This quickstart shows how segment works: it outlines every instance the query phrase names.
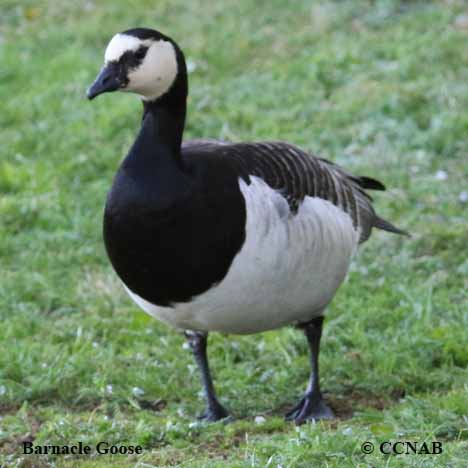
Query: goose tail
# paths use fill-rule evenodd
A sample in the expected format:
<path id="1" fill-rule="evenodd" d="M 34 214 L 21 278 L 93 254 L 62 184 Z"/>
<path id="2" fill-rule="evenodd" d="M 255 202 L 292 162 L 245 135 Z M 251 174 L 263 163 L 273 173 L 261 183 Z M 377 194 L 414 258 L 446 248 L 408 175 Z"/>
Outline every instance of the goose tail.
<path id="1" fill-rule="evenodd" d="M 406 236 L 407 237 L 411 237 L 410 233 L 395 226 L 391 223 L 381 218 L 376 215 L 374 219 L 373 226 L 374 227 L 378 229 L 397 234 Z"/>

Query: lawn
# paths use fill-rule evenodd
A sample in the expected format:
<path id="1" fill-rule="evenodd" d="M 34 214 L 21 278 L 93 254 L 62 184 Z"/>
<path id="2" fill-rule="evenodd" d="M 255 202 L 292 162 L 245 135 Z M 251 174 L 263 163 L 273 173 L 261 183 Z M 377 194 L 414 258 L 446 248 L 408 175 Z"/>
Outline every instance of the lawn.
<path id="1" fill-rule="evenodd" d="M 0 11 L 0 342 L 0 467 L 269 467 L 273 468 L 348 467 L 466 467 L 468 452 L 468 3 L 461 1 L 281 1 L 135 0 L 127 1 L 1 0 Z M 211 335 L 209 353 L 221 400 L 235 414 L 234 422 L 205 425 L 193 421 L 203 406 L 196 368 L 180 334 L 144 314 L 127 298 L 105 255 L 101 233 L 102 207 L 114 173 L 138 130 L 141 108 L 135 96 L 108 94 L 89 104 L 84 93 L 100 68 L 106 43 L 114 33 L 136 26 L 152 26 L 174 37 L 188 56 L 191 86 L 186 137 L 209 137 L 242 140 L 278 139 L 290 141 L 345 166 L 349 171 L 381 179 L 389 189 L 374 196 L 378 213 L 413 233 L 411 240 L 379 231 L 361 248 L 348 277 L 328 311 L 321 353 L 322 384 L 326 398 L 339 417 L 334 421 L 296 427 L 282 417 L 303 393 L 308 375 L 307 345 L 300 332 L 288 328 L 251 337 Z M 38 444 L 99 443 L 143 445 L 144 453 L 137 456 L 22 456 L 20 443 L 28 440 Z M 377 446 L 386 441 L 442 442 L 443 454 L 384 455 Z M 377 450 L 366 456 L 360 448 L 368 440 Z"/>

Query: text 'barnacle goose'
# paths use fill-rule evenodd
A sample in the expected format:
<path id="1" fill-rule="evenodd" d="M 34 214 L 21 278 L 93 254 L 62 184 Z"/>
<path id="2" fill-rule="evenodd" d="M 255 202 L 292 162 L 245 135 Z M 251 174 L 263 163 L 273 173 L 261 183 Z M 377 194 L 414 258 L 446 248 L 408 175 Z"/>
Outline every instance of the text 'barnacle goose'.
<path id="1" fill-rule="evenodd" d="M 119 168 L 107 199 L 104 217 L 104 241 L 111 263 L 132 299 L 146 312 L 168 324 L 184 331 L 201 372 L 207 404 L 203 419 L 216 421 L 229 415 L 216 396 L 209 370 L 206 351 L 208 331 L 244 334 L 255 333 L 293 324 L 303 329 L 310 347 L 312 371 L 304 398 L 286 416 L 299 424 L 307 420 L 333 417 L 332 411 L 323 401 L 319 384 L 318 357 L 324 312 L 347 274 L 352 257 L 360 243 L 368 239 L 373 227 L 401 234 L 405 233 L 376 215 L 366 189 L 384 190 L 384 186 L 374 179 L 351 175 L 335 164 L 307 153 L 293 145 L 281 142 L 232 143 L 213 140 L 195 140 L 182 143 L 188 90 L 186 65 L 182 51 L 172 39 L 154 30 L 138 28 L 115 35 L 106 49 L 104 67 L 87 93 L 90 100 L 101 93 L 119 90 L 134 92 L 143 99 L 143 120 L 136 140 Z"/>

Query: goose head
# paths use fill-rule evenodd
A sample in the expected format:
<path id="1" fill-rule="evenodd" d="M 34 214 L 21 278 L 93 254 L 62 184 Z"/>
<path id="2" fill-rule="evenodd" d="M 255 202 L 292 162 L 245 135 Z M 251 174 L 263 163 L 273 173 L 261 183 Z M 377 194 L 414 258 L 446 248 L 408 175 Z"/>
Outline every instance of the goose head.
<path id="1" fill-rule="evenodd" d="M 104 58 L 104 65 L 94 82 L 87 91 L 87 98 L 92 99 L 102 93 L 114 91 L 123 91 L 136 93 L 145 101 L 154 101 L 168 93 L 178 81 L 186 84 L 186 72 L 185 61 L 182 53 L 174 41 L 156 30 L 141 28 L 127 30 L 117 34 L 111 39 L 105 51 Z"/>

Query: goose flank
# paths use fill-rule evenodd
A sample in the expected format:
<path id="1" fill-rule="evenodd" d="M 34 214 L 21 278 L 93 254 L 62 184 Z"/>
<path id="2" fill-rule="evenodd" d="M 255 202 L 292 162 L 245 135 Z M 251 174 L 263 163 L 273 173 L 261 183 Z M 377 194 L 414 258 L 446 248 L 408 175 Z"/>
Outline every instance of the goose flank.
<path id="1" fill-rule="evenodd" d="M 213 421 L 227 417 L 229 413 L 218 400 L 208 365 L 207 336 L 210 331 L 247 334 L 293 325 L 303 330 L 310 349 L 311 374 L 304 397 L 286 416 L 297 424 L 310 420 L 333 418 L 333 412 L 325 403 L 320 388 L 318 360 L 323 320 L 326 308 L 344 279 L 357 246 L 368 239 L 374 227 L 398 234 L 407 234 L 376 215 L 368 190 L 385 190 L 383 183 L 368 177 L 353 176 L 332 162 L 314 156 L 289 143 L 267 142 L 234 143 L 212 140 L 181 141 L 185 124 L 188 87 L 184 54 L 172 39 L 152 29 L 136 28 L 115 35 L 106 48 L 104 66 L 86 94 L 90 100 L 103 93 L 120 90 L 136 93 L 144 102 L 141 127 L 134 143 L 118 170 L 107 198 L 103 227 L 104 240 L 109 259 L 131 298 L 148 314 L 184 332 L 199 368 L 206 399 L 206 409 L 200 418 Z"/>

